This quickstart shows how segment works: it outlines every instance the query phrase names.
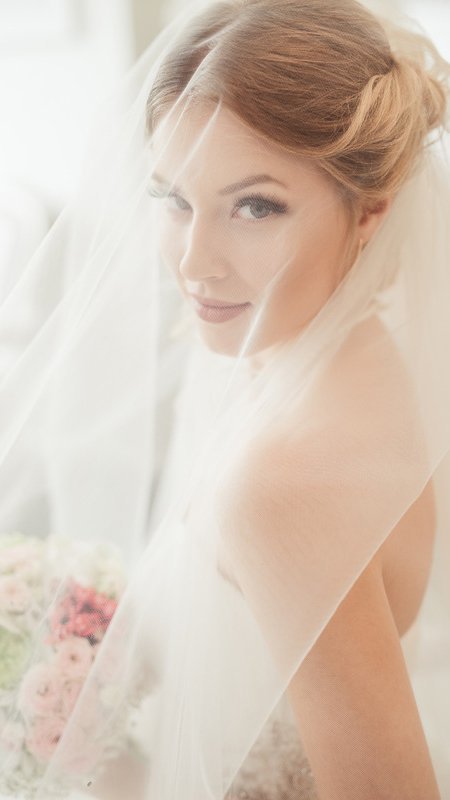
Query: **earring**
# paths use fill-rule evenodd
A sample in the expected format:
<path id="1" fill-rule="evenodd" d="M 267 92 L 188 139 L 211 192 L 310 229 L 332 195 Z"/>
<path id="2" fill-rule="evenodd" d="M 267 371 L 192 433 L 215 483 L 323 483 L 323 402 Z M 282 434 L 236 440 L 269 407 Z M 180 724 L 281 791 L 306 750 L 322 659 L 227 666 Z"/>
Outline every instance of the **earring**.
<path id="1" fill-rule="evenodd" d="M 360 237 L 359 242 L 358 251 L 353 265 L 354 265 L 358 262 L 361 255 L 362 250 L 364 249 L 365 243 L 363 239 L 361 238 Z"/>

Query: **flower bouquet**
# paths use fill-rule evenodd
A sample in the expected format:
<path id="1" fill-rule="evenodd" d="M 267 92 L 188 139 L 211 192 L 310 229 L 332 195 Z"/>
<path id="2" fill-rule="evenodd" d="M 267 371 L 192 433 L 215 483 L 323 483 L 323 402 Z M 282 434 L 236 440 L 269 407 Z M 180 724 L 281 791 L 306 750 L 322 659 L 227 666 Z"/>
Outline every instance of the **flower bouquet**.
<path id="1" fill-rule="evenodd" d="M 69 786 L 76 785 L 87 775 L 92 775 L 100 764 L 132 745 L 133 716 L 143 695 L 143 688 L 137 679 L 124 698 L 119 685 L 104 671 L 85 687 L 85 682 L 126 585 L 126 576 L 118 550 L 104 543 L 94 545 L 53 536 L 41 539 L 11 534 L 0 537 L 0 791 L 11 797 L 33 797 L 73 713 L 83 688 L 89 691 L 88 703 L 84 705 L 98 722 L 102 715 L 108 723 L 101 741 L 88 748 L 81 747 L 78 759 L 74 746 L 71 763 L 64 762 L 64 778 Z M 75 733 L 83 738 L 89 735 L 89 721 L 85 714 Z M 61 796 L 61 779 L 59 775 L 57 789 L 49 782 L 49 793 Z"/>

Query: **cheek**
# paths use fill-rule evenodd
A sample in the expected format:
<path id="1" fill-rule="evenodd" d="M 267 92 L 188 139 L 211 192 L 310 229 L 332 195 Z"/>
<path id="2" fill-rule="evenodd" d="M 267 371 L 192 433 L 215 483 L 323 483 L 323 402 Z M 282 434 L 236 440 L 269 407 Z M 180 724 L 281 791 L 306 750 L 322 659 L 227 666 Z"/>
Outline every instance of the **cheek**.
<path id="1" fill-rule="evenodd" d="M 294 301 L 296 292 L 312 281 L 317 274 L 317 262 L 318 252 L 316 238 L 311 236 L 309 231 L 296 230 L 290 230 L 278 242 L 278 247 L 272 250 L 269 256 L 265 254 L 265 268 L 263 272 L 263 278 L 262 285 L 266 285 L 272 280 L 273 301 L 279 303 L 288 300 L 290 305 Z"/>
<path id="2" fill-rule="evenodd" d="M 305 212 L 290 218 L 285 224 L 280 224 L 280 220 L 243 224 L 222 222 L 211 226 L 211 239 L 207 242 L 212 258 L 223 266 L 223 277 L 228 281 L 237 281 L 240 285 L 248 287 L 251 296 L 255 299 L 261 296 L 269 288 L 275 298 L 292 306 L 296 298 L 303 297 L 302 304 L 307 302 L 309 297 L 313 303 L 330 294 L 343 238 L 342 221 L 334 214 L 311 214 L 310 209 L 305 220 Z M 182 224 L 162 213 L 159 222 L 159 248 L 162 259 L 167 268 L 177 275 L 189 240 L 189 224 Z"/>
<path id="3" fill-rule="evenodd" d="M 279 254 L 275 252 L 269 241 L 266 246 L 260 241 L 252 246 L 246 245 L 234 249 L 234 254 L 233 263 L 236 276 L 252 290 L 252 295 L 256 298 L 262 295 L 271 285 L 275 285 L 277 280 L 277 275 L 280 270 L 280 261 Z"/>
<path id="4" fill-rule="evenodd" d="M 336 236 L 338 231 L 337 218 L 326 219 L 318 213 L 314 214 L 308 207 L 287 220 L 285 224 L 273 226 L 267 235 L 260 237 L 257 248 L 248 251 L 248 266 L 253 260 L 253 269 L 250 270 L 253 285 L 261 291 L 269 286 L 275 297 L 292 292 L 294 288 L 300 290 L 324 281 L 328 286 L 336 245 Z M 289 297 L 290 305 L 294 298 Z"/>
<path id="5" fill-rule="evenodd" d="M 245 229 L 236 230 L 230 238 L 229 252 L 231 260 L 238 275 L 248 286 L 252 287 L 255 298 L 268 289 L 275 291 L 285 272 L 289 271 L 290 265 L 298 255 L 298 235 L 293 228 L 292 221 L 287 222 L 283 219 L 275 217 L 258 223 L 249 223 Z"/>
<path id="6" fill-rule="evenodd" d="M 310 281 L 327 285 L 335 279 L 341 264 L 347 238 L 347 222 L 337 208 L 333 207 L 328 210 L 322 209 L 322 214 L 318 211 L 305 220 L 299 220 L 297 226 L 292 227 L 290 236 L 286 237 L 286 247 L 285 260 L 290 262 L 291 268 L 289 272 L 292 281 Z"/>
<path id="7" fill-rule="evenodd" d="M 253 223 L 247 225 L 231 224 L 211 225 L 211 237 L 209 241 L 211 256 L 224 266 L 224 277 L 234 278 L 250 289 L 255 297 L 261 294 L 280 268 L 280 243 L 285 238 L 274 225 Z M 178 223 L 165 214 L 161 214 L 158 223 L 159 238 L 158 243 L 160 255 L 165 266 L 176 274 L 189 244 L 189 225 Z"/>
<path id="8" fill-rule="evenodd" d="M 327 219 L 324 223 L 325 229 L 317 228 L 308 230 L 291 242 L 285 253 L 285 260 L 288 264 L 278 284 L 278 288 L 274 298 L 274 311 L 278 319 L 283 318 L 283 325 L 293 328 L 297 324 L 303 325 L 314 316 L 327 301 L 337 286 L 345 250 L 346 237 L 344 228 L 336 219 Z M 328 232 L 324 236 L 324 229 Z"/>

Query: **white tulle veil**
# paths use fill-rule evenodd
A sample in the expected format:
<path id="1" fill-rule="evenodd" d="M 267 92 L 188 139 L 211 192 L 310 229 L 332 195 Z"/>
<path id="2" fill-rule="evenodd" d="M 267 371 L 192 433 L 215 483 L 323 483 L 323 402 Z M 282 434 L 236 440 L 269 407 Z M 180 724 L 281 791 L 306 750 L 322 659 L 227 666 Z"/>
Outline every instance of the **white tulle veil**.
<path id="1" fill-rule="evenodd" d="M 450 169 L 444 136 L 425 147 L 377 232 L 353 260 L 342 281 L 299 331 L 267 348 L 261 360 L 252 357 L 273 292 L 297 255 L 287 249 L 292 224 L 288 217 L 271 230 L 270 257 L 278 265 L 233 354 L 206 346 L 197 317 L 160 255 L 161 201 L 149 195 L 150 173 L 171 165 L 170 184 L 182 182 L 186 170 L 201 170 L 203 152 L 213 140 L 227 98 L 203 106 L 203 128 L 194 143 L 174 151 L 173 141 L 195 107 L 195 86 L 204 87 L 202 63 L 160 126 L 157 149 L 147 126 L 147 102 L 161 65 L 194 13 L 190 8 L 155 40 L 98 116 L 77 192 L 0 308 L 0 555 L 11 551 L 18 533 L 29 539 L 28 557 L 36 562 L 48 606 L 34 614 L 31 633 L 20 628 L 20 602 L 14 619 L 0 604 L 0 621 L 15 664 L 14 677 L 5 678 L 6 655 L 0 656 L 2 790 L 6 797 L 116 797 L 137 800 L 219 800 L 225 797 L 270 714 L 285 695 L 290 682 L 347 593 L 432 478 L 436 505 L 436 537 L 432 571 L 418 619 L 421 634 L 415 670 L 410 675 L 437 775 L 450 734 L 450 592 L 447 579 L 450 562 Z M 104 595 L 116 592 L 120 560 L 126 575 L 115 611 L 70 713 L 54 711 L 61 728 L 42 727 L 39 767 L 25 750 L 32 734 L 24 722 L 27 696 L 21 678 L 49 660 L 48 627 L 71 579 L 83 584 L 82 564 L 101 563 Z M 15 578 L 35 593 L 36 583 L 5 569 L 1 580 Z M 19 660 L 13 647 L 24 642 L 24 656 Z M 304 229 L 318 220 L 304 213 Z M 120 769 L 129 782 L 120 790 Z"/>

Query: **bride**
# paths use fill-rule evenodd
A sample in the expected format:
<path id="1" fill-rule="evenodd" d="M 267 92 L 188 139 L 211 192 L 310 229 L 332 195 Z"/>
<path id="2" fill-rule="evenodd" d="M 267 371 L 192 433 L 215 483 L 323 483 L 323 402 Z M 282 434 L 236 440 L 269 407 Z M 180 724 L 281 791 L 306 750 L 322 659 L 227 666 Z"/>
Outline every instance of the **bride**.
<path id="1" fill-rule="evenodd" d="M 0 551 L 0 619 L 11 654 L 25 642 L 26 655 L 14 658 L 14 675 L 0 684 L 2 784 L 3 797 L 95 797 L 107 800 L 237 800 L 370 800 L 450 797 L 448 671 L 450 598 L 445 575 L 450 556 L 446 515 L 450 509 L 448 344 L 450 187 L 443 139 L 448 117 L 449 65 L 425 36 L 376 16 L 356 0 L 222 0 L 178 19 L 148 50 L 101 118 L 86 176 L 71 207 L 55 226 L 0 312 L 0 327 L 9 352 L 0 402 L 9 414 L 2 435 L 2 528 L 7 535 Z M 7 533 L 28 527 L 22 509 L 36 494 L 46 498 L 48 529 L 19 552 Z M 127 562 L 127 586 L 119 591 L 110 574 L 114 561 L 104 542 L 114 543 Z M 62 264 L 67 278 L 61 296 L 50 290 Z M 41 584 L 27 562 L 32 544 L 38 554 Z"/>

